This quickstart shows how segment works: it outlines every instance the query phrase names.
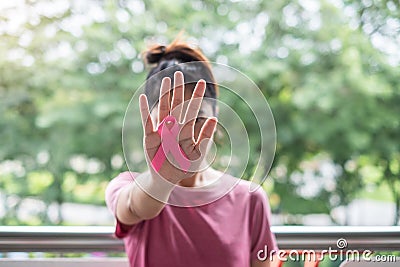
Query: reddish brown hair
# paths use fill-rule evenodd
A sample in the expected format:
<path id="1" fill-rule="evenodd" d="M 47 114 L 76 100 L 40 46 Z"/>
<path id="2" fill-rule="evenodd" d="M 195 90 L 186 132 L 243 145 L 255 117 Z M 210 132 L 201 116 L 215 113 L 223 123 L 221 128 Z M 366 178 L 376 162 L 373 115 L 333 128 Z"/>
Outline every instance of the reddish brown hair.
<path id="1" fill-rule="evenodd" d="M 194 84 L 199 80 L 202 79 L 206 80 L 207 86 L 204 97 L 208 99 L 215 100 L 218 92 L 218 87 L 216 83 L 208 60 L 204 54 L 198 48 L 194 48 L 177 38 L 170 44 L 166 46 L 162 45 L 153 45 L 148 50 L 143 53 L 146 64 L 152 66 L 146 79 L 145 93 L 149 101 L 150 108 L 153 108 L 158 101 L 161 82 L 162 78 L 169 77 L 173 80 L 173 75 L 175 71 L 181 71 L 184 75 L 185 79 L 185 83 Z M 216 100 L 212 104 L 215 117 L 216 115 Z M 161 75 L 155 75 L 162 71 Z M 194 62 L 189 64 L 184 63 Z"/>
<path id="2" fill-rule="evenodd" d="M 145 59 L 147 64 L 153 64 L 158 63 L 162 59 L 177 59 L 183 62 L 199 61 L 208 62 L 209 61 L 201 51 L 197 48 L 193 48 L 186 43 L 177 38 L 173 42 L 166 46 L 162 45 L 154 45 L 148 49 L 145 53 Z"/>

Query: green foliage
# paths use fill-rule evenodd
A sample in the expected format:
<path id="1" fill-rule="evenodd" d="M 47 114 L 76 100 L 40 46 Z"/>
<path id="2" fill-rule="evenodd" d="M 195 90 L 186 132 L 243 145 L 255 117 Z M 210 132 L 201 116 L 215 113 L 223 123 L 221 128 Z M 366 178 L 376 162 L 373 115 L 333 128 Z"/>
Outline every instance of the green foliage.
<path id="1" fill-rule="evenodd" d="M 343 7 L 334 1 L 152 1 L 82 1 L 80 5 L 64 1 L 66 8 L 56 1 L 52 5 L 46 1 L 27 2 L 18 8 L 13 7 L 0 9 L 0 158 L 0 188 L 7 198 L 14 195 L 39 198 L 48 204 L 72 201 L 91 203 L 104 203 L 103 192 L 108 180 L 126 168 L 122 161 L 121 130 L 125 109 L 132 95 L 145 79 L 145 71 L 140 54 L 150 42 L 170 42 L 182 28 L 204 51 L 211 60 L 235 67 L 250 77 L 260 88 L 268 100 L 275 117 L 278 138 L 277 153 L 271 173 L 271 191 L 277 196 L 274 210 L 286 213 L 328 213 L 333 207 L 349 204 L 354 198 L 365 195 L 365 187 L 372 185 L 382 188 L 388 188 L 397 206 L 397 224 L 400 210 L 400 136 L 398 115 L 400 111 L 398 32 L 393 32 L 393 25 L 399 25 L 399 4 L 395 1 L 344 1 Z M 305 173 L 304 162 L 316 162 L 327 160 L 337 171 L 333 178 L 333 186 L 322 186 L 310 196 L 304 195 L 298 188 L 305 185 L 303 181 L 294 181 L 295 173 Z M 6 208 L 6 215 L 0 220 L 2 224 L 31 223 L 17 221 L 15 214 L 18 204 Z M 52 220 L 44 215 L 37 220 L 44 224 L 61 223 L 63 218 Z M 386 50 L 377 44 L 381 40 L 395 46 L 398 51 Z M 256 124 L 248 118 L 245 122 L 249 130 L 257 135 Z M 251 139 L 252 152 L 259 147 L 258 140 Z M 17 18 L 23 20 L 14 30 L 11 26 Z M 233 103 L 238 110 L 246 110 L 240 103 Z M 320 170 L 313 168 L 317 176 Z"/>

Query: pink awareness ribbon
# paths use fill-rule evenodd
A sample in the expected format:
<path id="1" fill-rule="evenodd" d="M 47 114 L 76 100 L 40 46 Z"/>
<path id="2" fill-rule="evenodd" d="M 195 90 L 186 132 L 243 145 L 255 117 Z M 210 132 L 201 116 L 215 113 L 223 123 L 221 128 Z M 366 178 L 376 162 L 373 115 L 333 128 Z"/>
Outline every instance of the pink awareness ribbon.
<path id="1" fill-rule="evenodd" d="M 158 172 L 166 159 L 167 159 L 166 155 L 170 152 L 174 158 L 181 169 L 186 173 L 191 165 L 190 161 L 178 143 L 177 139 L 179 132 L 179 126 L 174 116 L 166 116 L 160 124 L 157 131 L 161 138 L 161 143 L 151 163 L 154 169 Z"/>

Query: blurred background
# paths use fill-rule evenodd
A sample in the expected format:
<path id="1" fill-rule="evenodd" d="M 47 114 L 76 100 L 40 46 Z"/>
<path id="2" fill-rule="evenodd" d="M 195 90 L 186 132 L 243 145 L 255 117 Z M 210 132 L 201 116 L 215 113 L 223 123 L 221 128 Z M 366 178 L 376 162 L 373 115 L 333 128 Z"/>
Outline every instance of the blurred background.
<path id="1" fill-rule="evenodd" d="M 275 118 L 277 130 L 277 151 L 269 178 L 263 185 L 269 196 L 275 225 L 398 225 L 400 214 L 400 5 L 397 0 L 306 0 L 194 1 L 172 0 L 151 1 L 131 0 L 55 1 L 0 0 L 0 225 L 113 225 L 113 219 L 104 205 L 104 191 L 109 180 L 127 169 L 122 152 L 121 133 L 125 110 L 134 92 L 144 81 L 147 72 L 140 53 L 151 43 L 168 44 L 183 29 L 187 41 L 199 46 L 210 60 L 237 68 L 248 76 L 259 86 L 269 103 Z M 253 141 L 252 146 L 256 149 L 259 144 Z"/>

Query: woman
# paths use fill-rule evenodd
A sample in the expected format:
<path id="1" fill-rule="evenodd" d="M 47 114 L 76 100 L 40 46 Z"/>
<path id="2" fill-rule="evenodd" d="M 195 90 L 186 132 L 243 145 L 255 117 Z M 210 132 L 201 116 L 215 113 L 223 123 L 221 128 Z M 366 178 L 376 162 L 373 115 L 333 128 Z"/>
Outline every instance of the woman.
<path id="1" fill-rule="evenodd" d="M 151 69 L 146 81 L 145 92 L 139 99 L 144 135 L 144 152 L 147 159 L 149 171 L 141 174 L 130 172 L 122 173 L 111 181 L 106 190 L 106 203 L 116 218 L 116 236 L 124 239 L 125 247 L 131 266 L 140 267 L 151 267 L 155 266 L 172 267 L 186 266 L 197 267 L 222 267 L 269 266 L 269 259 L 263 261 L 258 258 L 261 251 L 276 249 L 276 241 L 270 230 L 270 208 L 265 193 L 261 187 L 253 193 L 249 192 L 249 182 L 235 178 L 229 175 L 210 168 L 202 170 L 198 162 L 202 164 L 217 124 L 217 109 L 216 102 L 217 90 L 211 69 L 205 56 L 198 50 L 183 42 L 177 40 L 167 46 L 155 46 L 146 53 L 147 63 L 156 65 Z M 179 128 L 179 135 L 174 137 L 181 155 L 174 155 L 189 163 L 190 168 L 182 168 L 173 157 L 163 154 L 166 147 L 162 133 L 172 132 L 173 127 Z M 221 196 L 211 201 L 203 201 L 228 185 L 235 185 Z M 179 194 L 181 188 L 201 188 L 184 196 Z M 187 67 L 188 62 L 197 64 L 195 68 Z M 190 79 L 190 84 L 184 84 L 184 79 Z M 183 205 L 170 204 L 178 202 Z"/>

